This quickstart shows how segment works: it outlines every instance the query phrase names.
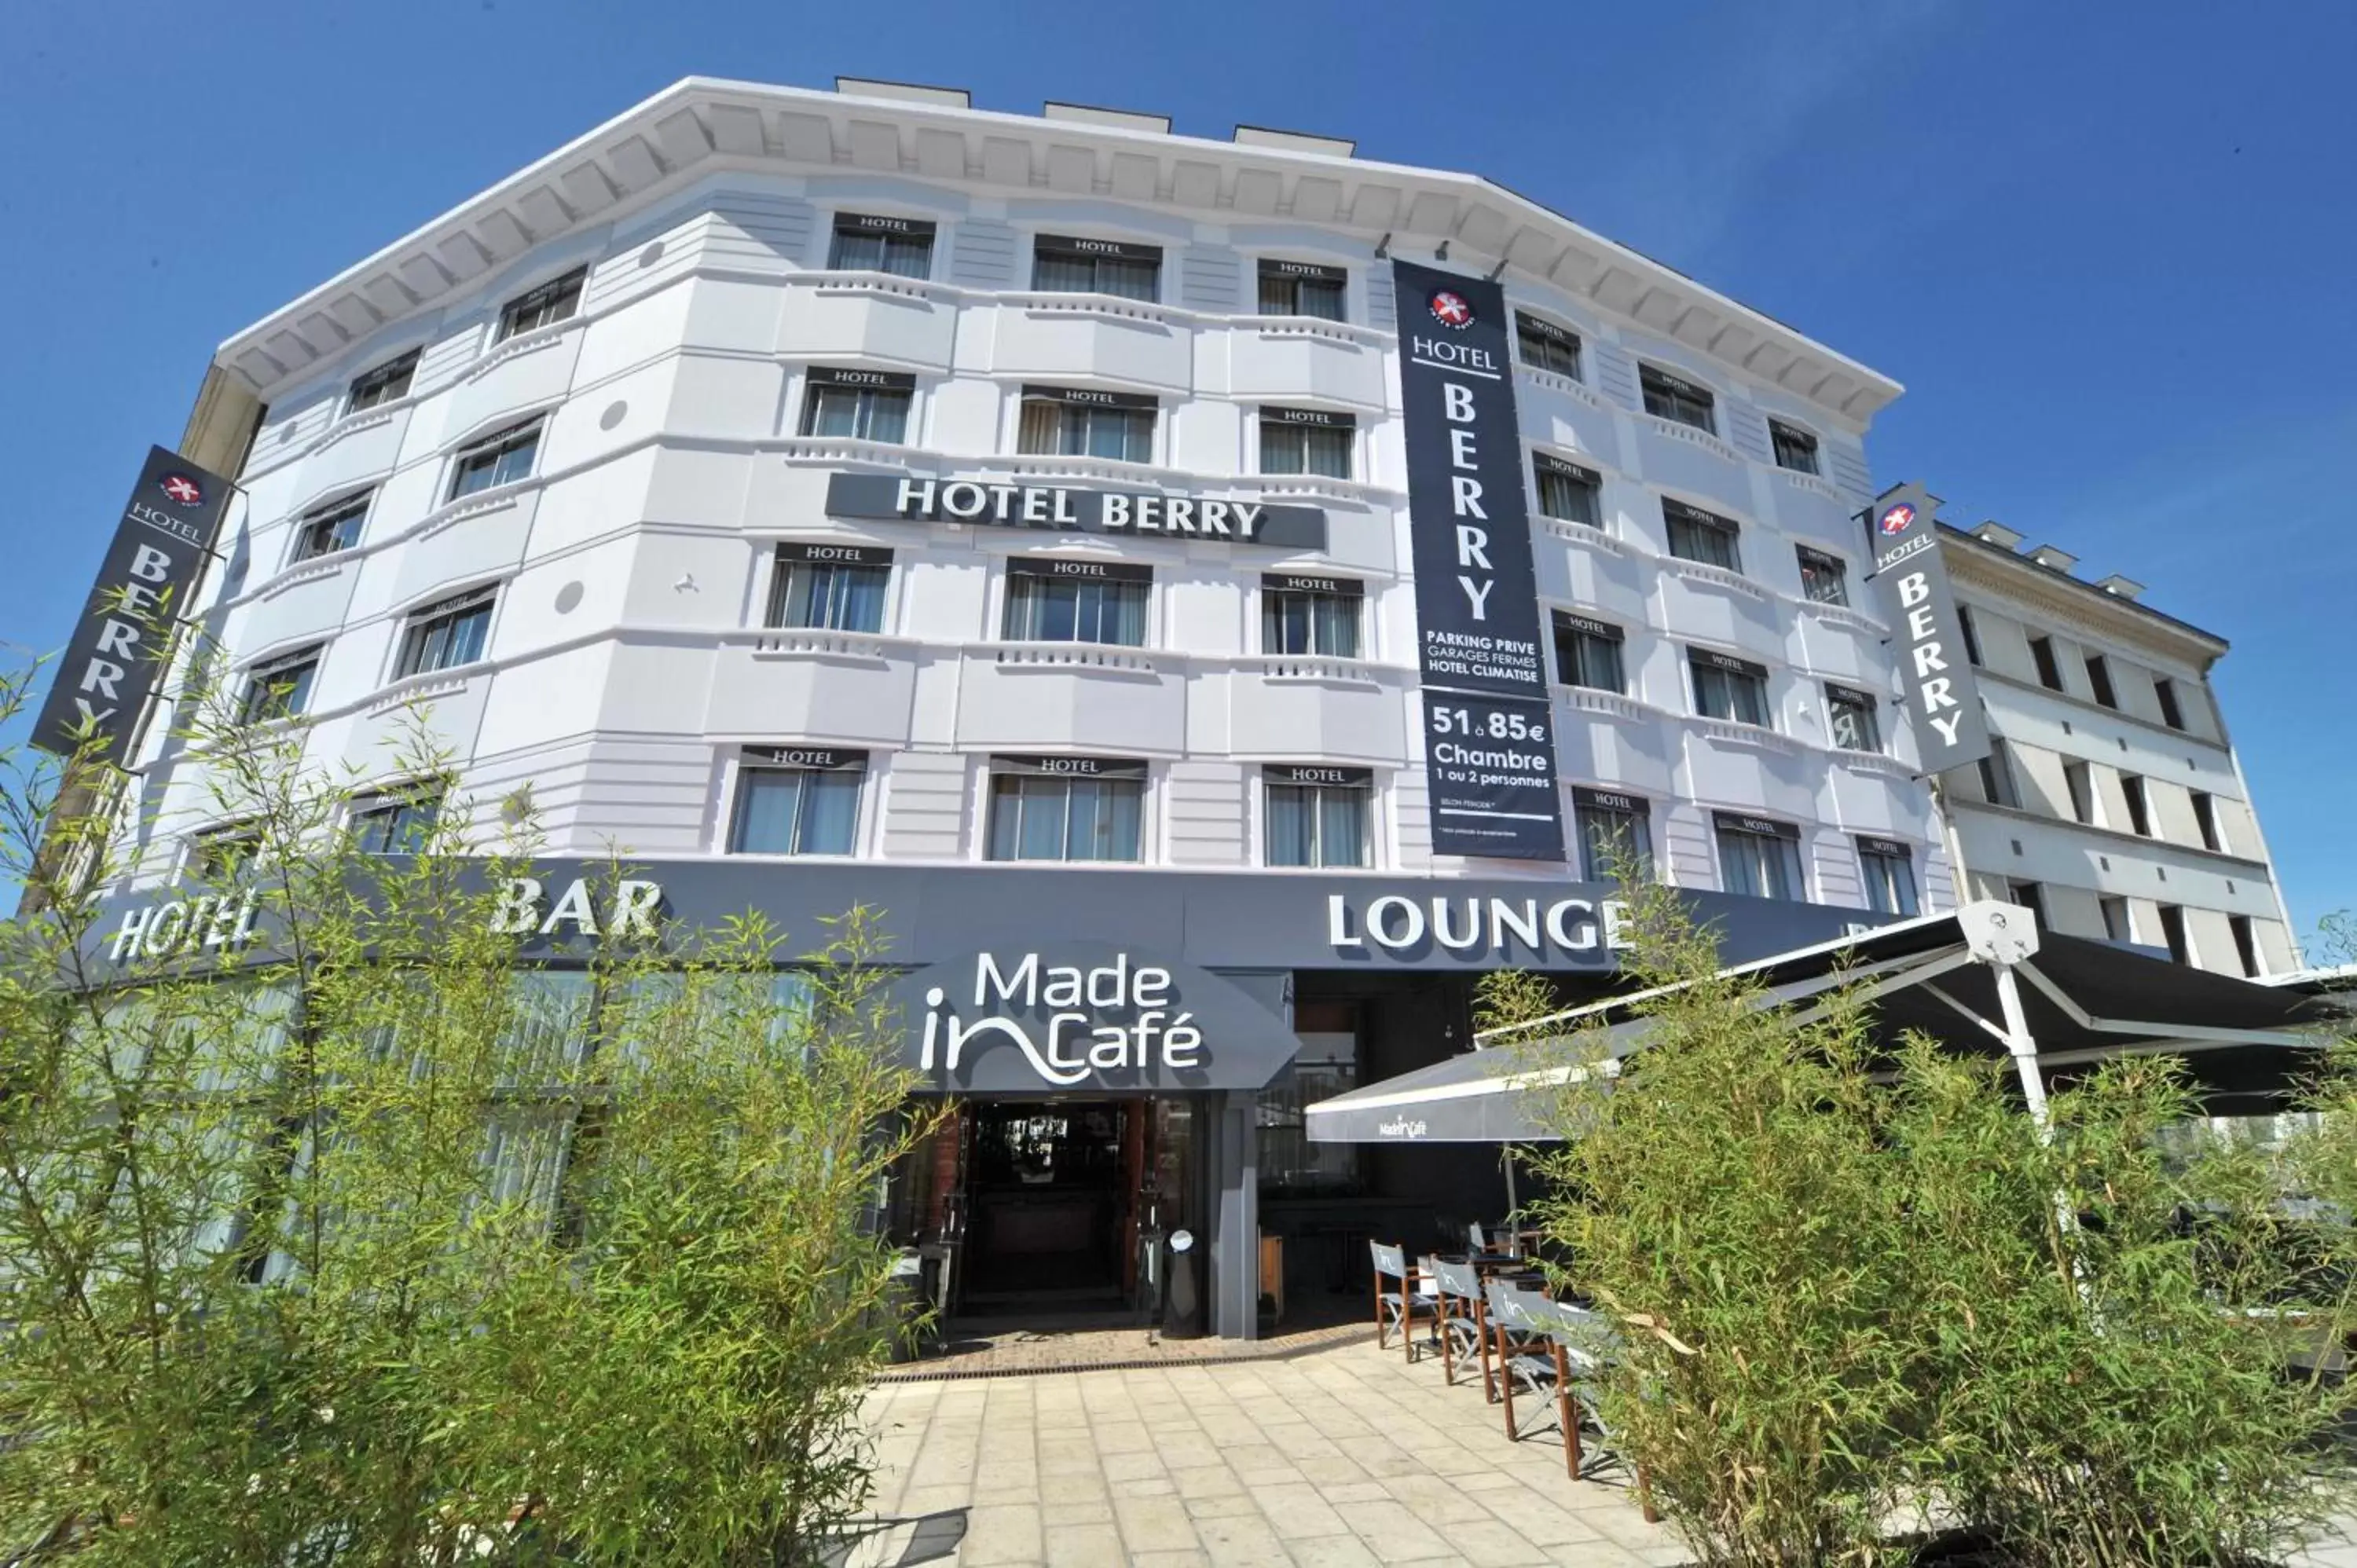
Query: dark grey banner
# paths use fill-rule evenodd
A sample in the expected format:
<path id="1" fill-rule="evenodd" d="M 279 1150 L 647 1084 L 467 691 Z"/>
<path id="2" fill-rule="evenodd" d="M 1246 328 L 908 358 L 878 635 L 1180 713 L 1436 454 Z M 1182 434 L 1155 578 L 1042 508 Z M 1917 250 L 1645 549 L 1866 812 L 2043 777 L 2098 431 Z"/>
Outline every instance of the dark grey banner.
<path id="1" fill-rule="evenodd" d="M 1867 513 L 1877 581 L 1892 629 L 1892 645 L 1900 668 L 1904 705 L 1910 712 L 1921 757 L 1920 775 L 1934 774 L 1975 763 L 1990 754 L 1990 741 L 1959 614 L 1939 545 L 1934 514 L 1939 503 L 1920 483 L 1910 483 L 1884 492 Z"/>
<path id="2" fill-rule="evenodd" d="M 829 479 L 825 510 L 840 518 L 975 523 L 1054 531 L 1231 541 L 1291 550 L 1324 552 L 1327 542 L 1326 515 L 1322 509 L 1156 492 L 1109 491 L 1057 485 L 861 474 L 834 474 Z"/>
<path id="3" fill-rule="evenodd" d="M 1434 848 L 1443 854 L 1560 860 L 1565 851 L 1555 784 L 1544 645 L 1537 603 L 1510 345 L 1510 317 L 1497 285 L 1395 260 L 1403 411 Z"/>
<path id="4" fill-rule="evenodd" d="M 88 735 L 102 738 L 98 760 L 124 767 L 143 711 L 159 676 L 165 622 L 179 619 L 195 587 L 231 492 L 231 483 L 159 446 L 153 447 L 111 543 L 82 614 L 57 666 L 56 675 L 31 736 L 34 745 L 59 755 L 71 756 Z"/>

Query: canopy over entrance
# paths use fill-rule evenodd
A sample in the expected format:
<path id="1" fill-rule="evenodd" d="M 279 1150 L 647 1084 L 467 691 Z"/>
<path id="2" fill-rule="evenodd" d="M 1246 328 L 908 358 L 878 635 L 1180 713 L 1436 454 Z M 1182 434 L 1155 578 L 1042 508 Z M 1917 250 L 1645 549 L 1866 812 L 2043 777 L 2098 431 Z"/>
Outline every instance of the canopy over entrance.
<path id="1" fill-rule="evenodd" d="M 1986 901 L 1728 969 L 1764 986 L 1763 1004 L 1792 1010 L 1794 1023 L 1810 1019 L 1818 998 L 1846 983 L 1865 987 L 1876 1005 L 1871 1028 L 1889 1044 L 1917 1029 L 1957 1049 L 2011 1054 L 2034 1112 L 2042 1115 L 2047 1083 L 2111 1057 L 2145 1052 L 2184 1056 L 2213 1113 L 2278 1110 L 2325 1042 L 2318 1027 L 2343 1015 L 2332 1003 L 2302 988 L 2273 986 L 2204 972 L 2093 940 L 2039 932 L 2030 911 L 2015 906 Z M 1316 1142 L 1538 1142 L 1555 1135 L 1538 1122 L 1547 1088 L 1560 1086 L 1578 1069 L 1534 1064 L 1517 1046 L 1605 1030 L 1608 1059 L 1638 1049 L 1652 1025 L 1640 1011 L 1653 992 L 1602 1000 L 1514 1028 L 1476 1036 L 1476 1050 L 1307 1107 L 1308 1137 Z"/>

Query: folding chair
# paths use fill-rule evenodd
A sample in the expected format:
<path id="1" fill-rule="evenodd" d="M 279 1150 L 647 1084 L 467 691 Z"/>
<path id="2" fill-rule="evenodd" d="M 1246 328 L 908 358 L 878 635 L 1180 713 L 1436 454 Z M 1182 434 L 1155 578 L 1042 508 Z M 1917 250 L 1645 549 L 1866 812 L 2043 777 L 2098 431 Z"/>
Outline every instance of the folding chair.
<path id="1" fill-rule="evenodd" d="M 1486 1400 L 1494 1402 L 1497 1395 L 1491 1371 L 1486 1300 L 1479 1270 L 1473 1262 L 1435 1260 L 1428 1263 L 1438 1284 L 1439 1330 L 1444 1364 L 1444 1381 L 1454 1386 L 1454 1366 L 1458 1359 L 1477 1358 L 1480 1362 Z"/>
<path id="2" fill-rule="evenodd" d="M 1439 1311 L 1438 1298 L 1420 1293 L 1421 1272 L 1408 1269 L 1402 1247 L 1369 1240 L 1372 1264 L 1374 1316 L 1378 1350 L 1385 1348 L 1389 1327 L 1397 1326 L 1402 1334 L 1406 1359 L 1411 1362 L 1416 1358 L 1413 1325 L 1419 1313 L 1437 1321 Z M 1395 1282 L 1395 1288 L 1387 1288 L 1387 1282 Z"/>
<path id="3" fill-rule="evenodd" d="M 1600 1316 L 1493 1281 L 1491 1305 L 1498 1335 L 1505 1392 L 1507 1434 L 1514 1441 L 1524 1435 L 1514 1424 L 1512 1384 L 1519 1382 L 1528 1392 L 1553 1395 L 1571 1479 L 1587 1478 L 1614 1465 L 1628 1463 L 1603 1421 L 1594 1388 L 1616 1354 L 1620 1339 L 1609 1323 Z M 1657 1520 L 1643 1466 L 1629 1464 L 1641 1509 L 1648 1523 Z M 1591 1453 L 1582 1438 L 1583 1427 L 1597 1438 Z"/>

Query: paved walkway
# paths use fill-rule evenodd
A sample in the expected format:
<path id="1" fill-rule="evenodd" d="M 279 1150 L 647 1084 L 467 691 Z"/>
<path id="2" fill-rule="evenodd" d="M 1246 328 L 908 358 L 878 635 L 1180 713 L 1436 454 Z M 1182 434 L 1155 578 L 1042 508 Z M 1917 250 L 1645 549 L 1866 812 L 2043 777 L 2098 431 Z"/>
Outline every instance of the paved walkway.
<path id="1" fill-rule="evenodd" d="M 1179 1363 L 1154 1368 L 878 1383 L 868 1400 L 882 1468 L 874 1512 L 901 1522 L 860 1542 L 849 1568 L 933 1563 L 1164 1567 L 1180 1564 L 1551 1563 L 1601 1568 L 1681 1564 L 1687 1557 L 1667 1530 L 1645 1524 L 1621 1477 L 1572 1484 L 1551 1430 L 1511 1444 L 1476 1383 L 1444 1388 L 1437 1359 L 1405 1366 L 1396 1349 L 1378 1355 L 1361 1334 L 1354 1342 L 1278 1361 Z M 2295 1560 L 2296 1568 L 2357 1568 L 2357 1546 L 2337 1541 Z"/>
<path id="2" fill-rule="evenodd" d="M 1620 1568 L 1683 1563 L 1684 1554 L 1665 1530 L 1648 1525 L 1619 1480 L 1571 1484 L 1551 1434 L 1511 1444 L 1476 1382 L 1446 1389 L 1437 1359 L 1405 1366 L 1396 1350 L 1378 1356 L 1362 1334 L 1356 1343 L 1290 1359 L 877 1385 L 869 1402 L 883 1468 L 876 1512 L 903 1520 L 967 1509 L 965 1533 L 952 1560 L 961 1564 L 1142 1565 L 1466 1563 Z M 854 1556 L 860 1566 L 927 1559 L 906 1524 Z"/>

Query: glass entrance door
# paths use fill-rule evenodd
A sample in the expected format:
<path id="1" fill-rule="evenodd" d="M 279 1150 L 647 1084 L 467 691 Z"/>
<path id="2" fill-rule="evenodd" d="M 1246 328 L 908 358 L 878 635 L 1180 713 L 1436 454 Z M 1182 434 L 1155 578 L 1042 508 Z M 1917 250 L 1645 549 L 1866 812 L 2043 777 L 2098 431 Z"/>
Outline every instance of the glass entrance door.
<path id="1" fill-rule="evenodd" d="M 1136 1183 L 1137 1122 L 1144 1101 L 970 1101 L 963 1305 L 967 1312 L 998 1314 L 1030 1305 L 1068 1311 L 1118 1308 L 1133 1284 L 1127 1249 Z"/>

